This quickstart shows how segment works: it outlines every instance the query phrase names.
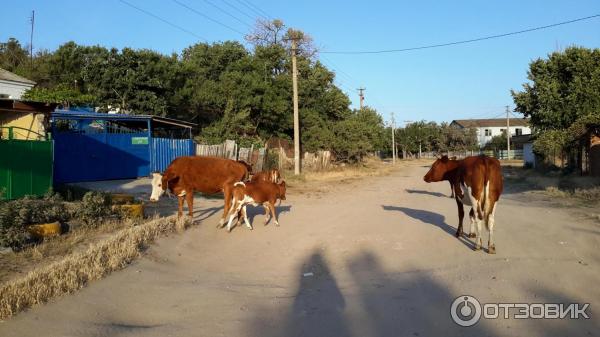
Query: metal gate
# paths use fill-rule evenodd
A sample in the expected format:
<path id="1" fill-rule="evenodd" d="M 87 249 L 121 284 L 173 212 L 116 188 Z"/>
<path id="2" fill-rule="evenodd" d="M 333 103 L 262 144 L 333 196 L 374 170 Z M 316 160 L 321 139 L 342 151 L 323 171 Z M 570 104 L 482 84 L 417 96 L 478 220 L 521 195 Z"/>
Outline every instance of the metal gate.
<path id="1" fill-rule="evenodd" d="M 0 140 L 0 199 L 14 199 L 28 195 L 44 195 L 52 186 L 52 170 L 53 150 L 52 141 L 48 140 L 21 140 L 13 139 L 13 127 L 3 128 L 1 129 L 8 131 L 8 135 Z"/>
<path id="2" fill-rule="evenodd" d="M 152 138 L 151 161 L 151 170 L 154 172 L 163 172 L 174 159 L 181 156 L 189 156 L 194 155 L 195 147 L 193 140 L 189 139 L 180 139 L 158 138 Z"/>
<path id="3" fill-rule="evenodd" d="M 113 124 L 109 121 L 103 120 L 57 120 L 53 126 L 55 149 L 55 182 L 61 183 L 134 178 L 150 175 L 150 148 L 148 132 L 129 128 Z"/>

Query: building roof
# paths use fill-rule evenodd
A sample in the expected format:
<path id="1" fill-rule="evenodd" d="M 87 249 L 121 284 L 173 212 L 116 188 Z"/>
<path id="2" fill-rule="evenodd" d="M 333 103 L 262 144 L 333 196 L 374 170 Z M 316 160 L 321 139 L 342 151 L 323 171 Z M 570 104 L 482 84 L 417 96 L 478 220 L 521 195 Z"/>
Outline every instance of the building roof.
<path id="1" fill-rule="evenodd" d="M 0 69 L 0 80 L 10 81 L 15 82 L 23 83 L 24 84 L 34 85 L 37 83 L 33 81 L 20 76 L 1 68 Z"/>
<path id="2" fill-rule="evenodd" d="M 525 134 L 527 135 L 516 135 L 511 137 L 511 143 L 516 144 L 522 144 L 529 143 L 533 142 L 533 135 L 529 134 Z"/>
<path id="3" fill-rule="evenodd" d="M 453 120 L 451 124 L 457 125 L 463 128 L 484 127 L 506 127 L 506 118 L 497 118 L 495 119 L 471 119 Z M 510 126 L 529 126 L 529 119 L 519 118 L 510 118 Z"/>
<path id="4" fill-rule="evenodd" d="M 49 103 L 30 101 L 10 99 L 4 99 L 0 98 L 0 112 L 20 112 L 33 113 L 31 112 L 49 114 L 56 109 L 57 104 L 53 103 Z"/>
<path id="5" fill-rule="evenodd" d="M 62 110 L 57 110 L 52 113 L 52 118 L 63 119 L 89 119 L 104 120 L 139 121 L 150 120 L 159 124 L 175 126 L 189 129 L 195 126 L 196 124 L 180 120 L 157 116 L 149 115 L 131 115 L 125 114 L 99 113 L 82 111 Z"/>

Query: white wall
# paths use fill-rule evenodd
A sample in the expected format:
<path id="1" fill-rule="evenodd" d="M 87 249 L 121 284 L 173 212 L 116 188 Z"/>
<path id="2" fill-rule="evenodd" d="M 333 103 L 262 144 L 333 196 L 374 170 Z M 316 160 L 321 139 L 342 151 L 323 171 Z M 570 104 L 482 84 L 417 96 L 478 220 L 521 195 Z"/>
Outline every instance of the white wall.
<path id="1" fill-rule="evenodd" d="M 494 136 L 501 135 L 506 128 L 507 127 L 480 127 L 476 129 L 477 131 L 477 136 L 479 143 L 479 147 L 484 147 Z M 531 129 L 526 126 L 510 126 L 510 132 L 511 136 L 516 136 L 516 129 L 521 129 L 521 134 L 525 135 L 527 134 L 531 134 Z M 485 136 L 485 131 L 486 129 L 491 131 L 491 136 Z"/>
<path id="2" fill-rule="evenodd" d="M 31 84 L 20 83 L 11 81 L 0 80 L 0 95 L 8 95 L 7 99 L 8 98 L 13 99 L 20 99 L 25 91 L 26 91 L 34 86 Z"/>

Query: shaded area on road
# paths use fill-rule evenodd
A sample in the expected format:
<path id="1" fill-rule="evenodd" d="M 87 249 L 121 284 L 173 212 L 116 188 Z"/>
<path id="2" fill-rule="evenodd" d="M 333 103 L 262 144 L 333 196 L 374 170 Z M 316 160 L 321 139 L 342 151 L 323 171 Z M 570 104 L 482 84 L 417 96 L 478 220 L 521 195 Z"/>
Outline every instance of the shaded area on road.
<path id="1" fill-rule="evenodd" d="M 318 250 L 311 254 L 298 269 L 300 279 L 293 301 L 287 309 L 279 310 L 274 307 L 260 308 L 245 330 L 248 336 L 259 337 L 284 336 L 318 336 L 322 337 L 369 336 L 377 337 L 392 336 L 432 336 L 437 335 L 494 336 L 484 322 L 480 322 L 475 326 L 465 329 L 455 324 L 451 318 L 449 308 L 454 299 L 445 286 L 431 279 L 425 271 L 414 271 L 403 273 L 387 273 L 374 253 L 365 250 L 345 262 L 355 287 L 340 288 L 326 261 Z M 313 272 L 312 276 L 303 276 L 308 272 Z"/>

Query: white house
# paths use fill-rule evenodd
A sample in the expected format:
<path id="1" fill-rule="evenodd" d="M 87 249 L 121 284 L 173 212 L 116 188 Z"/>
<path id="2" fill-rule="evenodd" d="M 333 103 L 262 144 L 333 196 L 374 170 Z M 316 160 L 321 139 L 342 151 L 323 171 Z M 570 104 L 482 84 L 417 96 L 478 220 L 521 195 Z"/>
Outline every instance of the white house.
<path id="1" fill-rule="evenodd" d="M 35 86 L 35 82 L 0 68 L 0 99 L 21 99 L 24 92 L 31 88 Z"/>
<path id="2" fill-rule="evenodd" d="M 480 147 L 484 147 L 493 137 L 504 133 L 506 129 L 507 119 L 497 118 L 499 119 L 475 119 L 453 120 L 450 125 L 456 127 L 463 129 L 468 128 L 472 128 L 476 129 L 478 142 Z M 514 118 L 509 119 L 510 131 L 510 136 L 516 136 L 532 134 L 529 125 L 529 119 Z"/>

